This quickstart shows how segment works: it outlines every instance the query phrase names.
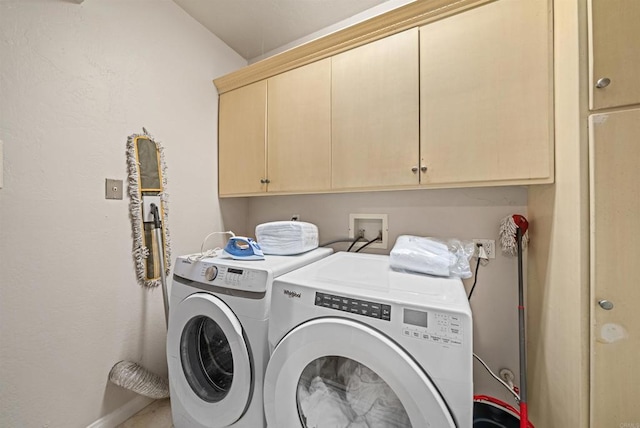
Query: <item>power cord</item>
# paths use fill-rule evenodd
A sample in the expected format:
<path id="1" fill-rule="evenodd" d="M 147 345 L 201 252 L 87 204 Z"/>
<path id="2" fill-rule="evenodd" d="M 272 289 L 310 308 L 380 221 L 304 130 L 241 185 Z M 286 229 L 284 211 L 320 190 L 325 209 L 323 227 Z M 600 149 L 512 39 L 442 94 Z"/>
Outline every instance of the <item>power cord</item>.
<path id="1" fill-rule="evenodd" d="M 188 256 L 187 259 L 191 262 L 197 261 L 201 260 L 205 258 L 217 257 L 219 252 L 222 248 L 218 247 L 204 251 L 204 246 L 208 239 L 212 236 L 218 234 L 228 234 L 232 236 L 230 237 L 235 237 L 235 234 L 231 231 L 215 231 L 217 232 L 212 232 L 207 235 L 202 242 L 201 247 L 200 254 L 193 254 Z"/>
<path id="2" fill-rule="evenodd" d="M 497 376 L 479 356 L 474 353 L 473 352 L 473 357 L 477 359 L 482 365 L 490 374 L 493 377 L 505 387 L 515 398 L 518 403 L 520 402 L 520 398 L 519 394 L 514 391 L 507 383 Z"/>
<path id="3" fill-rule="evenodd" d="M 478 257 L 474 275 L 474 281 L 469 293 L 468 298 L 468 300 L 471 300 L 471 298 L 477 283 L 479 266 L 480 266 L 481 262 L 481 258 L 479 257 Z"/>
<path id="4" fill-rule="evenodd" d="M 487 254 L 484 248 L 481 244 L 477 243 L 476 246 L 478 250 L 477 262 L 474 274 L 474 281 L 471 288 L 468 296 L 468 300 L 470 300 L 476 286 L 478 277 L 478 271 L 481 264 L 484 266 L 489 262 Z"/>

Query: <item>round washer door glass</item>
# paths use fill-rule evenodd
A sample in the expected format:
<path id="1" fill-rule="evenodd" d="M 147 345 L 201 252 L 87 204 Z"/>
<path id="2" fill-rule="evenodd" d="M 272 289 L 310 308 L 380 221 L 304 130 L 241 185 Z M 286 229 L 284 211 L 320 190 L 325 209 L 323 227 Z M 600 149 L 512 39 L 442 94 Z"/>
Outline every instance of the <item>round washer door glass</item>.
<path id="1" fill-rule="evenodd" d="M 185 377 L 193 390 L 202 400 L 212 403 L 219 402 L 227 396 L 233 381 L 233 354 L 228 340 L 219 324 L 207 316 L 198 316 L 191 319 L 185 326 L 182 333 L 180 343 L 180 356 Z"/>
<path id="2" fill-rule="evenodd" d="M 328 426 L 335 427 L 349 427 L 353 426 L 364 427 L 412 428 L 409 417 L 401 401 L 389 385 L 375 372 L 363 364 L 349 358 L 338 356 L 324 356 L 316 359 L 307 365 L 300 376 L 297 389 L 297 404 L 300 421 L 305 428 Z"/>

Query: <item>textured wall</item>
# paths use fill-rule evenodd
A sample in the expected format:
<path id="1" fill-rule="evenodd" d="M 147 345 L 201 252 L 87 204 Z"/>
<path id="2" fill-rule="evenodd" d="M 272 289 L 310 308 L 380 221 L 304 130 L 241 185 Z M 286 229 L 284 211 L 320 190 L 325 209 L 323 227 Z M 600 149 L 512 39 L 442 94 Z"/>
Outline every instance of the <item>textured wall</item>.
<path id="1" fill-rule="evenodd" d="M 217 95 L 212 79 L 245 65 L 245 61 L 169 0 L 91 0 L 80 3 L 69 0 L 4 0 L 0 4 L 0 138 L 4 143 L 4 188 L 0 189 L 0 427 L 84 427 L 129 403 L 136 395 L 110 384 L 106 378 L 112 365 L 122 359 L 133 360 L 160 374 L 166 375 L 165 328 L 161 291 L 143 289 L 136 283 L 131 251 L 132 243 L 127 200 L 104 200 L 104 178 L 126 179 L 125 147 L 127 136 L 145 127 L 165 146 L 170 198 L 170 226 L 174 255 L 196 251 L 207 232 L 225 228 L 217 198 L 216 151 Z M 243 218 L 233 205 L 227 211 L 228 218 Z"/>

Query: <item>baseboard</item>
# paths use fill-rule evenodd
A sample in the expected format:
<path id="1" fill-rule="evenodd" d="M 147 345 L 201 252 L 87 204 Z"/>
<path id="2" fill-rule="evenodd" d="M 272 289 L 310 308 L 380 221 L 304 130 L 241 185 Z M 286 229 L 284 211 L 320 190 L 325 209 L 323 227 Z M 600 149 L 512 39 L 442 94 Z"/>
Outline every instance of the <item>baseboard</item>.
<path id="1" fill-rule="evenodd" d="M 92 423 L 86 428 L 114 428 L 127 420 L 154 401 L 153 399 L 141 396 L 136 396 L 136 397 L 115 410 Z"/>

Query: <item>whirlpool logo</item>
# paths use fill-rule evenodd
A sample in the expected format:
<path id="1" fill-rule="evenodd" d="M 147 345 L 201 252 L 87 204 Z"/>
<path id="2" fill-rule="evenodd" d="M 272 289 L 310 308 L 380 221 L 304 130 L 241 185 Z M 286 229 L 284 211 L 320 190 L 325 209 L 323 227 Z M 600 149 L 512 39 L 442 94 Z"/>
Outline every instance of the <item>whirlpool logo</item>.
<path id="1" fill-rule="evenodd" d="M 301 293 L 285 289 L 283 290 L 284 294 L 291 298 L 301 298 Z"/>

